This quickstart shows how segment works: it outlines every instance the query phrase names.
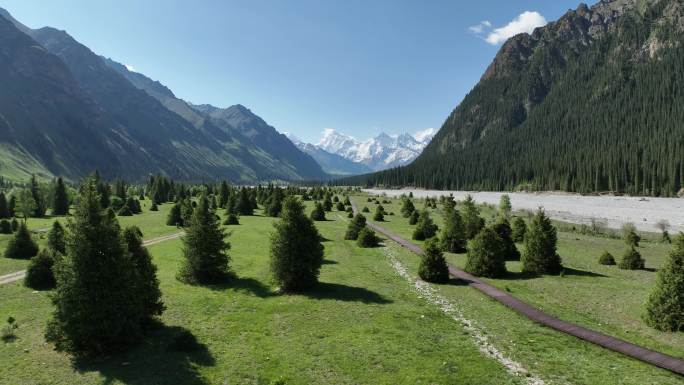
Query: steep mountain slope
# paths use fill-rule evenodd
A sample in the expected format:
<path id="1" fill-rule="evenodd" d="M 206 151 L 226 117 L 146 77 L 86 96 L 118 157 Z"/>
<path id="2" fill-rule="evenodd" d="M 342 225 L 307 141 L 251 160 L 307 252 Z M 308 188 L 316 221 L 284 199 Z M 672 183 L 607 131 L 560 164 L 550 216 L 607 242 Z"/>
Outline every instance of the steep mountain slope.
<path id="1" fill-rule="evenodd" d="M 302 151 L 313 157 L 326 173 L 334 176 L 357 175 L 372 172 L 370 168 L 360 163 L 356 163 L 341 156 L 324 150 L 318 146 L 308 143 L 303 142 L 294 136 L 288 136 L 289 139 Z"/>
<path id="2" fill-rule="evenodd" d="M 360 141 L 350 136 L 339 133 L 331 129 L 326 129 L 321 139 L 315 146 L 327 152 L 339 155 L 353 162 L 367 166 L 369 169 L 377 171 L 404 165 L 414 160 L 429 142 L 435 133 L 434 129 L 427 129 L 419 132 L 415 135 L 404 134 L 393 136 L 382 133 L 375 137 L 364 141 Z"/>
<path id="3" fill-rule="evenodd" d="M 16 21 L 4 10 L 0 9 L 3 34 L 0 38 L 0 49 L 3 53 L 3 80 L 2 99 L 0 129 L 4 134 L 0 144 L 0 171 L 3 175 L 24 178 L 28 173 L 37 172 L 45 176 L 60 174 L 75 180 L 96 168 L 106 177 L 123 176 L 132 179 L 144 178 L 150 173 L 164 173 L 175 178 L 194 181 L 221 178 L 248 183 L 278 179 L 284 180 L 321 179 L 327 177 L 313 159 L 301 152 L 288 142 L 295 154 L 285 154 L 283 149 L 274 154 L 268 152 L 269 148 L 258 147 L 238 129 L 215 124 L 215 120 L 198 113 L 161 84 L 134 73 L 124 73 L 112 63 L 95 54 L 66 33 L 49 27 L 33 30 Z"/>
<path id="4" fill-rule="evenodd" d="M 634 194 L 673 195 L 682 187 L 684 146 L 684 5 L 678 0 L 602 0 L 591 8 L 583 4 L 554 22 L 529 34 L 518 35 L 505 43 L 479 83 L 450 115 L 437 135 L 419 158 L 409 166 L 354 180 L 373 185 L 412 185 L 435 188 L 496 190 L 522 188 L 576 191 L 613 191 Z"/>

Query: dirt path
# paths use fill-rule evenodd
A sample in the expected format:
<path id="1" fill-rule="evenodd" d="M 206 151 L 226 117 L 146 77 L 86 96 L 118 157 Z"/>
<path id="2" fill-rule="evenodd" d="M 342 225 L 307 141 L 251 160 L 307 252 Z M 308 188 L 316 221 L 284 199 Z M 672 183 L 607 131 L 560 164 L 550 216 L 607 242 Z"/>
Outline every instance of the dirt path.
<path id="1" fill-rule="evenodd" d="M 23 270 L 5 275 L 0 276 L 0 285 L 6 284 L 21 280 L 25 277 L 26 270 Z M 147 240 L 143 242 L 143 246 L 148 246 L 156 244 L 173 239 L 178 238 L 184 234 L 183 232 L 179 232 L 173 234 L 161 236 Z"/>
<path id="2" fill-rule="evenodd" d="M 501 290 L 449 264 L 449 271 L 451 275 L 464 281 L 470 286 L 524 316 L 542 325 L 623 354 L 684 376 L 684 360 L 651 350 L 605 334 L 568 322 L 559 319 L 547 314 Z M 422 249 L 417 245 L 393 233 L 374 222 L 368 221 L 368 226 L 415 253 L 422 254 Z M 352 204 L 355 214 L 357 211 L 356 206 Z"/>

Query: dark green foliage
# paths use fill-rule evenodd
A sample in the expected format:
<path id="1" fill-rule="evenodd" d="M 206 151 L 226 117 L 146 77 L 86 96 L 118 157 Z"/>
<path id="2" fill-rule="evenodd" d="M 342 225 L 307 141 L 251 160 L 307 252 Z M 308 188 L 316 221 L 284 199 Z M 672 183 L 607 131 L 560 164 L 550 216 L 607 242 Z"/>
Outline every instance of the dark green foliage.
<path id="1" fill-rule="evenodd" d="M 345 240 L 357 240 L 359 233 L 362 229 L 366 227 L 366 217 L 361 214 L 357 214 L 349 224 L 347 230 L 345 234 Z"/>
<path id="2" fill-rule="evenodd" d="M 680 233 L 674 243 L 673 249 L 670 253 L 668 259 L 662 268 L 658 272 L 656 284 L 647 301 L 644 318 L 647 324 L 659 330 L 673 332 L 684 331 L 684 234 Z"/>
<path id="3" fill-rule="evenodd" d="M 314 206 L 314 208 L 311 213 L 311 219 L 315 221 L 324 221 L 326 220 L 324 207 L 323 206 L 320 202 L 316 202 Z"/>
<path id="4" fill-rule="evenodd" d="M 57 285 L 52 297 L 55 308 L 46 332 L 46 340 L 55 343 L 57 349 L 67 351 L 76 355 L 99 356 L 121 349 L 139 341 L 142 335 L 141 324 L 145 316 L 141 297 L 136 290 L 137 285 L 135 265 L 123 242 L 119 225 L 112 213 L 102 210 L 96 181 L 92 177 L 82 185 L 72 221 L 67 232 L 67 255 L 56 263 L 54 270 Z"/>
<path id="5" fill-rule="evenodd" d="M 130 208 L 127 204 L 123 204 L 125 205 L 118 211 L 117 215 L 120 216 L 132 216 L 133 214 L 133 213 Z"/>
<path id="6" fill-rule="evenodd" d="M 225 208 L 228 202 L 230 194 L 230 190 L 227 182 L 225 180 L 221 182 L 219 189 L 218 201 L 218 205 L 222 208 Z"/>
<path id="7" fill-rule="evenodd" d="M 367 227 L 363 227 L 358 233 L 357 241 L 357 245 L 362 248 L 370 248 L 377 247 L 379 243 L 379 239 L 373 230 Z"/>
<path id="8" fill-rule="evenodd" d="M 440 283 L 444 283 L 448 282 L 449 278 L 448 266 L 436 239 L 430 239 L 425 244 L 419 267 L 418 274 L 421 279 L 427 282 Z"/>
<path id="9" fill-rule="evenodd" d="M 411 214 L 415 211 L 415 207 L 411 199 L 407 198 L 403 198 L 400 211 L 401 211 L 403 217 L 405 218 L 409 218 Z"/>
<path id="10" fill-rule="evenodd" d="M 61 254 L 51 249 L 44 249 L 31 259 L 26 271 L 26 275 L 24 281 L 24 285 L 35 290 L 45 290 L 54 288 L 56 284 L 53 268 L 57 260 L 61 258 Z"/>
<path id="11" fill-rule="evenodd" d="M 52 226 L 47 236 L 47 247 L 62 254 L 66 254 L 66 241 L 64 228 L 62 226 L 59 221 L 54 221 Z"/>
<path id="12" fill-rule="evenodd" d="M 491 228 L 498 234 L 501 239 L 503 247 L 503 257 L 505 261 L 516 261 L 520 260 L 520 254 L 512 238 L 512 230 L 510 225 L 507 219 L 502 215 L 499 220 Z"/>
<path id="13" fill-rule="evenodd" d="M 35 203 L 34 211 L 31 217 L 41 218 L 44 216 L 47 210 L 47 203 L 41 187 L 38 183 L 35 174 L 32 174 L 31 178 L 29 182 L 29 189 Z"/>
<path id="14" fill-rule="evenodd" d="M 15 196 L 11 196 L 8 203 L 9 216 L 12 217 L 16 217 L 16 210 L 15 212 L 16 206 L 16 198 Z"/>
<path id="15" fill-rule="evenodd" d="M 474 239 L 469 242 L 468 247 L 467 260 L 465 270 L 473 275 L 492 278 L 500 278 L 507 273 L 504 256 L 506 251 L 505 243 L 493 228 L 487 227 L 482 229 Z"/>
<path id="16" fill-rule="evenodd" d="M 181 203 L 177 203 L 172 206 L 172 207 L 169 212 L 166 223 L 169 226 L 181 226 L 183 225 L 183 221 L 181 215 Z"/>
<path id="17" fill-rule="evenodd" d="M 514 242 L 523 242 L 527 229 L 527 225 L 522 217 L 516 217 L 513 222 L 512 227 L 512 238 Z"/>
<path id="18" fill-rule="evenodd" d="M 10 221 L 6 219 L 1 219 L 0 222 L 0 234 L 10 234 L 14 231 L 12 231 L 12 226 Z"/>
<path id="19" fill-rule="evenodd" d="M 25 223 L 22 222 L 14 236 L 10 240 L 4 254 L 5 258 L 28 259 L 36 255 L 39 250 L 38 246 L 32 238 L 30 233 Z"/>
<path id="20" fill-rule="evenodd" d="M 339 211 L 345 211 L 345 207 L 343 203 L 342 202 L 338 202 L 336 205 L 336 209 Z"/>
<path id="21" fill-rule="evenodd" d="M 349 211 L 347 213 L 347 218 L 353 218 L 354 216 L 353 212 Z"/>
<path id="22" fill-rule="evenodd" d="M 414 210 L 409 217 L 409 222 L 408 220 L 409 225 L 416 225 L 420 216 L 417 210 Z"/>
<path id="23" fill-rule="evenodd" d="M 521 258 L 523 272 L 533 274 L 559 274 L 562 269 L 561 259 L 556 250 L 557 244 L 557 231 L 544 211 L 540 208 L 532 220 L 529 226 L 524 240 L 525 248 Z"/>
<path id="24" fill-rule="evenodd" d="M 156 203 L 154 202 L 153 201 L 150 207 L 150 211 L 158 211 L 158 207 Z"/>
<path id="25" fill-rule="evenodd" d="M 52 215 L 67 215 L 69 211 L 69 200 L 66 188 L 62 178 L 58 177 L 55 183 L 53 199 L 52 206 Z"/>
<path id="26" fill-rule="evenodd" d="M 467 195 L 465 199 L 462 204 L 462 212 L 461 212 L 464 224 L 465 230 L 465 234 L 467 239 L 473 239 L 480 231 L 484 226 L 485 222 L 480 216 L 480 212 L 478 207 L 476 205 L 471 195 Z"/>
<path id="27" fill-rule="evenodd" d="M 7 219 L 11 217 L 10 209 L 5 195 L 4 192 L 0 192 L 0 219 Z"/>
<path id="28" fill-rule="evenodd" d="M 13 218 L 11 222 L 11 224 L 12 232 L 16 232 L 19 228 L 19 221 L 15 218 Z"/>
<path id="29" fill-rule="evenodd" d="M 339 198 L 336 194 L 332 199 L 333 203 L 337 203 L 339 202 Z"/>
<path id="30" fill-rule="evenodd" d="M 326 195 L 324 199 L 323 200 L 323 206 L 325 211 L 328 212 L 332 211 L 333 204 L 329 196 Z"/>
<path id="31" fill-rule="evenodd" d="M 466 251 L 466 241 L 464 224 L 459 212 L 450 206 L 445 208 L 444 213 L 444 227 L 442 230 L 440 240 L 440 247 L 442 251 L 453 253 L 461 253 Z"/>
<path id="32" fill-rule="evenodd" d="M 184 282 L 192 284 L 209 284 L 223 282 L 229 277 L 229 258 L 227 251 L 230 247 L 229 243 L 225 241 L 225 234 L 214 214 L 210 209 L 207 195 L 202 195 L 197 206 L 193 213 L 182 239 L 183 243 L 183 253 L 184 259 L 183 264 L 178 274 L 178 279 Z"/>
<path id="33" fill-rule="evenodd" d="M 600 256 L 599 260 L 599 264 L 608 266 L 615 265 L 616 265 L 616 262 L 613 256 L 613 255 L 606 251 Z"/>
<path id="34" fill-rule="evenodd" d="M 370 211 L 368 207 L 366 206 L 364 206 L 362 210 L 362 212 L 367 213 L 371 212 Z"/>
<path id="35" fill-rule="evenodd" d="M 640 254 L 636 249 L 632 247 L 626 251 L 618 265 L 619 269 L 632 270 L 641 270 L 645 268 L 645 261 Z"/>
<path id="36" fill-rule="evenodd" d="M 427 210 L 423 210 L 420 214 L 416 224 L 412 237 L 415 240 L 425 240 L 434 237 L 438 228 L 434 223 Z"/>
<path id="37" fill-rule="evenodd" d="M 506 219 L 508 219 L 510 216 L 512 209 L 511 201 L 509 195 L 505 194 L 501 196 L 499 206 L 499 215 L 500 215 Z"/>
<path id="38" fill-rule="evenodd" d="M 266 207 L 266 212 L 268 216 L 274 217 L 278 217 L 282 209 L 282 201 L 284 197 L 283 192 L 280 188 L 275 188 L 272 193 L 268 200 L 268 203 Z"/>
<path id="39" fill-rule="evenodd" d="M 161 292 L 159 286 L 159 281 L 156 274 L 158 268 L 152 263 L 152 258 L 148 251 L 143 245 L 141 230 L 136 226 L 132 226 L 126 228 L 123 232 L 123 239 L 135 267 L 136 274 L 135 279 L 134 290 L 141 300 L 145 317 L 150 318 L 161 315 L 165 308 L 161 298 Z"/>
<path id="40" fill-rule="evenodd" d="M 373 218 L 374 221 L 384 221 L 384 215 L 385 213 L 383 208 L 380 204 L 379 206 L 376 206 L 376 209 Z"/>
<path id="41" fill-rule="evenodd" d="M 641 239 L 640 235 L 638 234 L 635 226 L 631 223 L 626 223 L 622 228 L 622 232 L 623 238 L 626 244 L 630 247 L 634 248 L 639 247 L 639 243 Z"/>
<path id="42" fill-rule="evenodd" d="M 275 230 L 271 237 L 270 251 L 271 269 L 275 280 L 279 285 L 282 292 L 292 292 L 304 290 L 312 287 L 317 284 L 319 274 L 323 261 L 323 246 L 321 242 L 321 237 L 312 220 L 305 216 L 303 206 L 295 196 L 288 196 L 283 203 L 282 219 L 274 224 Z"/>
<path id="43" fill-rule="evenodd" d="M 181 217 L 182 221 L 182 226 L 186 227 L 190 224 L 196 203 L 189 198 L 185 198 L 181 203 L 180 208 Z"/>
<path id="44" fill-rule="evenodd" d="M 343 203 L 346 206 L 351 206 L 351 202 L 348 196 L 345 196 Z"/>
<path id="45" fill-rule="evenodd" d="M 239 225 L 239 219 L 237 215 L 233 213 L 229 214 L 228 215 L 223 224 L 226 225 Z"/>
<path id="46" fill-rule="evenodd" d="M 246 187 L 242 187 L 238 196 L 236 207 L 237 213 L 242 216 L 249 216 L 253 215 L 254 206 L 248 191 Z"/>

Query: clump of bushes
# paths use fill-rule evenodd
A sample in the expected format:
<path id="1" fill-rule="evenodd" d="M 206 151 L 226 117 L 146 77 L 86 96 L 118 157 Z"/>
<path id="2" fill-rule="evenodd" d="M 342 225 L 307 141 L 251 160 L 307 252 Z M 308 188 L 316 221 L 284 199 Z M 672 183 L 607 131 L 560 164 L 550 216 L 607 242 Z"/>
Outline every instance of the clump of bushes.
<path id="1" fill-rule="evenodd" d="M 480 276 L 492 278 L 498 278 L 503 276 L 507 273 L 505 262 L 506 247 L 504 242 L 496 231 L 490 227 L 486 227 L 472 240 L 468 244 L 467 260 L 465 268 L 466 271 L 476 276 Z"/>
<path id="2" fill-rule="evenodd" d="M 11 223 L 10 221 L 6 219 L 2 219 L 1 221 L 0 219 L 0 233 L 3 234 L 11 234 L 12 232 L 12 228 Z"/>
<path id="3" fill-rule="evenodd" d="M 357 240 L 359 233 L 362 229 L 366 227 L 366 217 L 361 214 L 357 214 L 349 224 L 345 236 L 345 240 Z"/>
<path id="4" fill-rule="evenodd" d="M 599 260 L 599 264 L 608 266 L 615 265 L 616 265 L 616 263 L 615 259 L 612 254 L 608 253 L 610 252 L 605 251 L 600 257 Z"/>
<path id="5" fill-rule="evenodd" d="M 414 231 L 412 237 L 415 240 L 425 240 L 431 238 L 435 236 L 437 230 L 437 226 L 432 220 L 427 210 L 423 210 L 420 214 Z"/>
<path id="6" fill-rule="evenodd" d="M 24 281 L 24 286 L 38 290 L 45 290 L 55 288 L 56 282 L 53 270 L 55 264 L 58 259 L 61 258 L 61 254 L 51 249 L 44 249 L 31 259 L 26 271 L 26 275 Z"/>
<path id="7" fill-rule="evenodd" d="M 448 266 L 438 244 L 437 240 L 433 238 L 426 242 L 424 248 L 424 253 L 422 254 L 418 273 L 421 279 L 427 282 L 440 283 L 444 283 L 448 282 L 449 278 Z"/>
<path id="8" fill-rule="evenodd" d="M 416 225 L 418 221 L 419 217 L 419 213 L 415 210 L 410 214 L 409 219 L 409 225 Z"/>
<path id="9" fill-rule="evenodd" d="M 367 227 L 363 227 L 358 234 L 357 243 L 358 247 L 367 248 L 377 247 L 379 243 L 379 239 L 373 230 Z"/>
<path id="10" fill-rule="evenodd" d="M 640 270 L 645 268 L 645 261 L 642 257 L 640 253 L 633 247 L 626 251 L 621 260 L 618 266 L 620 269 L 631 270 Z"/>

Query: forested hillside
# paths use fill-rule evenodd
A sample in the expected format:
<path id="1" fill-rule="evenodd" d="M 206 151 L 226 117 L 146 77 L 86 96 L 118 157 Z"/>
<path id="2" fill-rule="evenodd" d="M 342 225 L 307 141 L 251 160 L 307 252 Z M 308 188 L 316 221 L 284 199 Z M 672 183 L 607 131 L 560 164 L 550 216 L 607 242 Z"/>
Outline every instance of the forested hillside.
<path id="1" fill-rule="evenodd" d="M 409 166 L 343 181 L 370 185 L 413 186 L 442 189 L 493 190 L 527 189 L 584 192 L 610 191 L 637 194 L 672 196 L 681 190 L 684 166 L 684 6 L 679 0 L 615 0 L 600 2 L 592 8 L 582 5 L 576 11 L 570 11 L 559 20 L 528 34 L 519 35 L 506 42 L 478 84 L 449 116 L 440 131 L 418 159 Z"/>

